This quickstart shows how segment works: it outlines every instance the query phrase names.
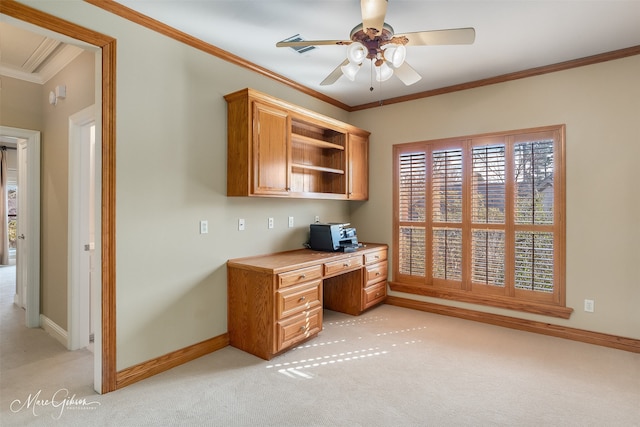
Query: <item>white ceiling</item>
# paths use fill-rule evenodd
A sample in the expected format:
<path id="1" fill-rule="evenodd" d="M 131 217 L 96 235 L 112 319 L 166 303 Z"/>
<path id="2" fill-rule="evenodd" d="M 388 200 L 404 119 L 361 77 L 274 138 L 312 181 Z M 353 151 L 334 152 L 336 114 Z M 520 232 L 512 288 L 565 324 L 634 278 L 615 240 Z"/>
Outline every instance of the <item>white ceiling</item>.
<path id="1" fill-rule="evenodd" d="M 598 0 L 509 0 L 494 1 L 478 0 L 456 1 L 389 0 L 386 21 L 398 33 L 466 27 L 475 27 L 476 39 L 473 45 L 408 47 L 407 62 L 424 77 L 418 83 L 407 87 L 395 77 L 381 84 L 374 81 L 372 93 L 370 67 L 363 66 L 354 83 L 342 76 L 333 86 L 319 86 L 320 82 L 346 58 L 346 46 L 321 46 L 302 56 L 290 48 L 276 48 L 275 43 L 298 33 L 306 40 L 348 40 L 352 28 L 361 22 L 360 0 L 280 0 L 276 1 L 224 0 L 167 0 L 159 1 L 137 0 L 117 0 L 119 3 L 346 104 L 352 106 L 454 85 L 640 45 L 640 1 Z"/>
<path id="2" fill-rule="evenodd" d="M 471 45 L 439 46 L 408 46 L 407 62 L 424 77 L 413 86 L 406 86 L 395 77 L 383 83 L 374 82 L 372 91 L 370 67 L 363 66 L 354 83 L 342 77 L 332 86 L 319 86 L 320 82 L 346 58 L 346 46 L 321 46 L 301 56 L 292 49 L 274 47 L 279 41 L 299 33 L 305 40 L 349 39 L 350 30 L 361 22 L 360 0 L 207 0 L 116 0 L 121 4 L 348 105 L 353 106 L 440 88 L 640 45 L 640 0 L 477 0 L 457 1 L 389 0 L 386 21 L 398 33 L 466 27 L 475 27 L 476 41 Z M 43 83 L 62 65 L 80 53 L 69 48 L 79 49 L 40 35 L 0 22 L 0 74 Z"/>
<path id="3" fill-rule="evenodd" d="M 36 83 L 43 84 L 57 73 L 82 52 L 81 48 L 66 44 L 57 39 L 33 32 L 26 29 L 13 26 L 6 22 L 0 22 L 0 74 L 11 77 Z"/>

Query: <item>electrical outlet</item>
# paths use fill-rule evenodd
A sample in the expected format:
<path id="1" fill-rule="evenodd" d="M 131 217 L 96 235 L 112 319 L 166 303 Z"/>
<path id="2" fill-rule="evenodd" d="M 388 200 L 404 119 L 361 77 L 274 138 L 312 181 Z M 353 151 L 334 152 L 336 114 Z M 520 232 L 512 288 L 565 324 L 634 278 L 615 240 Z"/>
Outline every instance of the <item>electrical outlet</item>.
<path id="1" fill-rule="evenodd" d="M 200 234 L 207 234 L 208 232 L 208 221 L 204 220 L 203 220 L 201 221 L 200 222 Z"/>
<path id="2" fill-rule="evenodd" d="M 273 217 L 269 217 L 268 220 L 268 227 L 269 229 L 273 229 L 274 227 L 274 219 Z"/>
<path id="3" fill-rule="evenodd" d="M 318 223 L 320 222 L 320 218 L 317 214 L 315 217 L 315 221 L 313 222 Z"/>
<path id="4" fill-rule="evenodd" d="M 244 231 L 245 229 L 245 219 L 243 218 L 239 218 L 238 221 L 238 231 Z"/>
<path id="5" fill-rule="evenodd" d="M 587 312 L 594 312 L 594 300 L 586 299 L 584 301 L 584 311 Z"/>
<path id="6" fill-rule="evenodd" d="M 293 216 L 289 216 L 288 219 L 288 227 L 291 228 L 294 226 L 294 218 Z"/>

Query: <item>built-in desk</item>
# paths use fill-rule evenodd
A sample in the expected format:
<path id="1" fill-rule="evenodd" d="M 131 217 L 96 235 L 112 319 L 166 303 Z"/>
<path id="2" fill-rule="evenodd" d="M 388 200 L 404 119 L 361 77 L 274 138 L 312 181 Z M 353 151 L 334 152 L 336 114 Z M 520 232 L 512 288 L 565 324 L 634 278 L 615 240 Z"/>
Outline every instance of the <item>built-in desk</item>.
<path id="1" fill-rule="evenodd" d="M 323 308 L 354 315 L 358 315 L 367 309 L 384 301 L 386 295 L 387 273 L 387 245 L 367 243 L 357 251 L 351 253 L 314 251 L 309 248 L 266 255 L 228 260 L 227 265 L 228 291 L 228 332 L 231 345 L 267 360 L 300 342 L 315 336 L 322 330 Z"/>

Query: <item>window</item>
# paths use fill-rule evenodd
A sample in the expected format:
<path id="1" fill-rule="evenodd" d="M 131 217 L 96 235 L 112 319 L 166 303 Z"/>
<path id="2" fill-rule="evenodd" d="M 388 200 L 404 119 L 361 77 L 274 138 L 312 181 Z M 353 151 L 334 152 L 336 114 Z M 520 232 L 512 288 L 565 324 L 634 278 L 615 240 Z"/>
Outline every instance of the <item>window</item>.
<path id="1" fill-rule="evenodd" d="M 497 306 L 553 316 L 568 318 L 572 310 L 565 307 L 564 266 L 565 229 L 564 220 L 564 125 L 534 129 L 398 145 L 394 146 L 394 260 L 392 290 Z"/>

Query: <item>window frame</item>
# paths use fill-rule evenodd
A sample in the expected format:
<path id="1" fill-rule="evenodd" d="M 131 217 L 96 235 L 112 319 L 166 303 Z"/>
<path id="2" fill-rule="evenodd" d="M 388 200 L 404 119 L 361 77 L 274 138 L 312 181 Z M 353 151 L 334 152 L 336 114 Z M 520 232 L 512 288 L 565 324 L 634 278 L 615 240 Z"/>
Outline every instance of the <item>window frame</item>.
<path id="1" fill-rule="evenodd" d="M 569 318 L 573 309 L 566 307 L 566 255 L 565 148 L 566 125 L 549 126 L 399 144 L 393 146 L 393 260 L 391 290 L 414 294 L 498 307 L 562 318 Z M 553 224 L 520 224 L 514 215 L 516 194 L 514 145 L 527 141 L 532 142 L 543 140 L 540 135 L 553 138 Z M 505 146 L 504 224 L 482 223 L 483 228 L 472 220 L 473 182 L 473 148 L 490 145 L 492 141 Z M 553 233 L 553 291 L 545 292 L 517 289 L 515 285 L 515 234 L 520 231 Z M 431 173 L 433 151 L 462 149 L 462 173 L 461 177 L 462 219 L 461 223 L 447 223 L 435 222 L 432 217 L 433 203 Z M 505 230 L 505 285 L 501 287 L 471 282 L 471 238 L 473 229 Z M 436 227 L 452 226 L 460 226 L 462 238 L 462 281 L 432 278 L 432 230 Z M 424 214 L 422 220 L 409 219 L 401 221 L 401 203 L 406 216 L 407 209 L 405 202 L 400 200 L 401 157 L 413 154 L 425 157 Z M 406 235 L 407 227 L 424 228 L 424 277 L 400 273 L 400 262 L 401 228 Z M 416 254 L 422 254 L 419 248 Z"/>

